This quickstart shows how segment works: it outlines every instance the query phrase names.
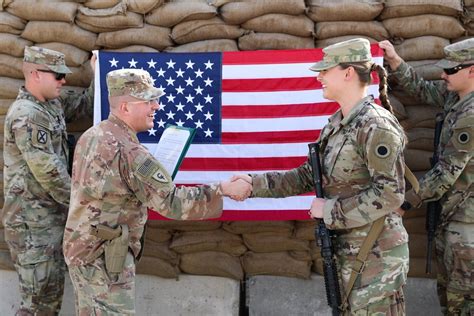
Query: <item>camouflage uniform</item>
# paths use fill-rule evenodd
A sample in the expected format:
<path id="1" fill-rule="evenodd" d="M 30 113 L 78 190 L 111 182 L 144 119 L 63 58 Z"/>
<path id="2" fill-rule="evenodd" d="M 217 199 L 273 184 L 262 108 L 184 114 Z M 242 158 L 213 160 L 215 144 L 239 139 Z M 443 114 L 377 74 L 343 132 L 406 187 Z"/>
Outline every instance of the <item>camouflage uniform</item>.
<path id="1" fill-rule="evenodd" d="M 356 315 L 391 314 L 404 315 L 404 302 L 402 289 L 407 277 L 409 255 L 407 242 L 408 236 L 399 214 L 393 211 L 402 203 L 405 184 L 403 150 L 405 143 L 403 131 L 395 117 L 385 109 L 375 104 L 372 96 L 367 96 L 356 104 L 345 118 L 340 110 L 331 116 L 320 136 L 323 183 L 326 201 L 324 212 L 324 220 L 327 226 L 336 232 L 336 251 L 342 284 L 343 293 L 348 283 L 354 260 L 373 222 L 381 217 L 386 216 L 383 230 L 368 256 L 365 268 L 357 280 L 349 298 L 349 310 L 345 313 Z M 290 171 L 281 173 L 273 172 L 260 175 L 253 175 L 253 197 L 282 197 L 296 195 L 312 191 L 314 187 L 311 166 L 309 160 L 302 165 Z M 333 46 L 326 47 L 324 60 L 311 68 L 316 71 L 326 69 L 341 62 L 370 60 L 369 42 L 363 42 L 362 49 L 358 43 L 349 42 L 335 51 L 331 51 Z M 346 45 L 355 52 L 354 58 L 347 52 Z M 331 53 L 336 55 L 339 59 L 331 58 Z"/>
<path id="2" fill-rule="evenodd" d="M 147 218 L 147 206 L 166 217 L 180 220 L 219 217 L 222 211 L 223 201 L 220 186 L 216 184 L 193 187 L 176 187 L 167 171 L 161 165 L 137 139 L 136 132 L 116 116 L 111 113 L 108 119 L 91 128 L 82 135 L 77 144 L 73 168 L 71 201 L 64 238 L 64 253 L 76 294 L 76 310 L 78 315 L 105 314 L 135 314 L 134 295 L 135 262 L 142 249 L 141 239 Z M 104 255 L 105 241 L 89 233 L 91 225 L 103 224 L 111 228 L 126 224 L 129 230 L 129 253 L 122 273 L 110 273 L 104 266 Z M 145 71 L 124 69 L 108 73 L 107 82 L 110 96 L 131 95 L 142 100 L 155 100 L 162 94 L 161 90 L 154 88 L 149 74 Z"/>
<path id="3" fill-rule="evenodd" d="M 84 94 L 80 95 L 67 91 L 59 98 L 42 102 L 37 99 L 23 87 L 16 100 L 10 107 L 5 119 L 4 140 L 4 189 L 5 203 L 3 209 L 2 221 L 5 228 L 5 238 L 20 279 L 20 291 L 22 299 L 19 314 L 24 315 L 34 314 L 47 315 L 57 314 L 61 306 L 64 282 L 65 264 L 61 249 L 62 239 L 68 208 L 70 189 L 70 177 L 67 171 L 69 157 L 67 141 L 66 122 L 85 115 L 92 116 L 92 89 L 87 90 Z M 26 47 L 24 61 L 37 64 L 59 73 L 69 72 L 64 63 L 64 55 L 55 51 L 34 47 Z"/>
<path id="4" fill-rule="evenodd" d="M 413 68 L 403 62 L 393 74 L 407 92 L 428 104 L 441 107 L 444 115 L 444 120 L 438 150 L 439 162 L 420 179 L 420 190 L 417 195 L 412 190 L 407 192 L 406 198 L 413 206 L 419 206 L 423 202 L 440 200 L 442 211 L 435 241 L 438 264 L 438 293 L 442 306 L 448 306 L 448 314 L 456 315 L 460 313 L 474 315 L 474 198 L 473 194 L 474 170 L 474 161 L 473 157 L 474 149 L 474 91 L 460 99 L 457 92 L 448 91 L 444 82 L 435 82 L 425 81 L 417 75 Z M 441 61 L 438 65 L 443 68 L 451 68 L 464 63 L 474 63 L 474 39 L 470 39 L 445 47 L 446 59 Z"/>

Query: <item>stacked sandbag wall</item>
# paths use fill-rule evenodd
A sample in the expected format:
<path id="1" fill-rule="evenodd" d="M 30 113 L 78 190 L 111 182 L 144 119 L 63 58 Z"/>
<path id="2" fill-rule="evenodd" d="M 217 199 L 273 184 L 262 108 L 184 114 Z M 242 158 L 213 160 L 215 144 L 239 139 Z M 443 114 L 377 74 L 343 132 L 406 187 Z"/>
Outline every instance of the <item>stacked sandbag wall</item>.
<path id="1" fill-rule="evenodd" d="M 429 80 L 439 80 L 441 71 L 432 65 L 443 56 L 442 47 L 472 34 L 473 30 L 471 17 L 474 7 L 474 1 L 465 1 L 466 7 L 458 0 L 435 1 L 371 0 L 364 1 L 346 0 L 329 1 L 319 0 L 90 0 L 67 1 L 61 0 L 37 1 L 33 6 L 29 0 L 0 0 L 0 115 L 3 151 L 3 120 L 23 81 L 21 63 L 25 46 L 37 45 L 64 52 L 67 64 L 74 72 L 66 77 L 68 89 L 81 90 L 88 86 L 92 78 L 92 73 L 88 60 L 91 50 L 98 49 L 139 52 L 190 52 L 277 49 L 297 49 L 322 47 L 353 37 L 364 37 L 374 42 L 386 39 L 392 40 L 401 56 Z M 321 273 L 321 258 L 314 237 L 315 222 L 310 221 L 238 222 L 224 222 L 148 221 L 144 254 L 138 266 L 138 272 L 176 279 L 180 273 L 221 276 L 238 279 L 253 275 L 277 275 L 308 278 L 312 271 Z M 391 100 L 397 116 L 407 133 L 409 140 L 406 155 L 407 164 L 419 177 L 429 169 L 429 158 L 432 152 L 434 117 L 438 110 L 408 96 L 392 82 Z M 410 276 L 424 276 L 426 234 L 424 230 L 424 208 L 406 213 L 404 220 L 410 235 Z M 6 245 L 0 228 L 0 269 L 12 269 Z M 91 125 L 90 119 L 68 125 L 68 131 L 78 136 Z"/>

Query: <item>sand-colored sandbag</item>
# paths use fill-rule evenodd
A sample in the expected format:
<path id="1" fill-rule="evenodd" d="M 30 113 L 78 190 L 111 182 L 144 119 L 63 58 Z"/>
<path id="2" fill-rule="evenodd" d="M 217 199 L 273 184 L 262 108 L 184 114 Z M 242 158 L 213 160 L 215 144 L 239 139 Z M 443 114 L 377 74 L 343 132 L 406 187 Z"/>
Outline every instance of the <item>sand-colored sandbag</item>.
<path id="1" fill-rule="evenodd" d="M 300 261 L 293 258 L 286 252 L 262 253 L 247 252 L 242 258 L 242 265 L 247 276 L 260 275 L 271 275 L 293 277 L 308 279 L 310 276 L 311 261 Z"/>
<path id="2" fill-rule="evenodd" d="M 431 278 L 436 279 L 437 271 L 437 267 L 435 255 L 433 249 L 433 257 L 431 265 L 432 267 L 432 272 L 429 274 L 427 274 L 425 269 L 426 267 L 426 258 L 422 258 L 410 257 L 409 264 L 408 278 L 409 277 Z"/>
<path id="3" fill-rule="evenodd" d="M 86 8 L 97 9 L 103 9 L 113 7 L 122 2 L 124 0 L 87 0 L 89 1 L 85 1 L 84 6 L 88 7 Z"/>
<path id="4" fill-rule="evenodd" d="M 197 41 L 215 39 L 236 39 L 244 34 L 244 30 L 238 26 L 225 24 L 220 18 L 216 17 L 215 18 L 203 20 L 198 20 L 188 21 L 180 23 L 173 28 L 171 34 L 173 41 L 179 44 L 183 44 Z"/>
<path id="5" fill-rule="evenodd" d="M 334 0 L 330 1 L 324 0 L 310 0 L 306 2 L 309 9 L 307 15 L 314 21 L 320 22 L 325 21 L 370 21 L 376 18 L 383 9 L 383 1 L 379 0 L 364 1 L 344 0 Z"/>
<path id="6" fill-rule="evenodd" d="M 87 51 L 91 51 L 95 48 L 96 34 L 85 30 L 75 25 L 64 22 L 55 22 L 29 21 L 21 35 L 24 38 L 32 41 L 38 43 L 54 42 L 60 40 L 64 43 L 73 45 Z"/>
<path id="7" fill-rule="evenodd" d="M 113 31 L 121 30 L 129 28 L 133 28 L 144 27 L 143 18 L 140 14 L 132 12 L 127 12 L 124 14 L 120 14 L 108 16 L 88 16 L 78 12 L 76 19 L 76 24 L 82 28 L 89 31 L 96 33 L 108 32 Z"/>
<path id="8" fill-rule="evenodd" d="M 50 42 L 46 43 L 37 44 L 37 46 L 43 47 L 49 49 L 61 52 L 65 55 L 65 59 L 66 65 L 73 67 L 78 67 L 89 61 L 90 52 L 81 49 L 77 47 L 72 45 L 59 42 Z"/>
<path id="9" fill-rule="evenodd" d="M 391 88 L 390 94 L 397 98 L 404 106 L 417 106 L 422 104 L 422 103 L 419 99 L 419 98 L 412 96 L 405 91 L 401 86 L 391 84 L 393 85 L 390 86 Z M 393 76 L 389 76 L 389 79 L 393 79 Z"/>
<path id="10" fill-rule="evenodd" d="M 23 59 L 21 58 L 15 57 L 5 54 L 0 54 L 0 77 L 8 77 L 12 78 L 23 79 L 24 78 L 22 70 Z"/>
<path id="11" fill-rule="evenodd" d="M 1 249 L 0 250 L 0 269 L 3 270 L 15 270 L 10 254 L 9 250 Z"/>
<path id="12" fill-rule="evenodd" d="M 412 218 L 403 218 L 403 224 L 405 228 L 410 235 L 411 237 L 411 234 L 426 234 L 425 224 L 426 220 L 425 217 L 414 217 Z"/>
<path id="13" fill-rule="evenodd" d="M 381 20 L 396 17 L 413 16 L 423 14 L 438 14 L 454 16 L 460 15 L 463 10 L 461 0 L 415 0 L 417 1 L 409 0 L 384 0 L 384 8 L 379 17 Z"/>
<path id="14" fill-rule="evenodd" d="M 239 258 L 235 257 L 223 252 L 205 251 L 206 252 L 201 252 L 182 254 L 179 267 L 184 272 L 190 274 L 215 276 L 226 277 L 238 280 L 243 280 L 244 274 Z"/>
<path id="15" fill-rule="evenodd" d="M 394 45 L 395 49 L 402 59 L 406 61 L 420 60 L 431 59 L 440 59 L 444 57 L 444 52 L 443 48 L 450 44 L 449 40 L 441 37 L 431 36 L 422 36 L 418 37 L 404 40 L 400 45 Z"/>
<path id="16" fill-rule="evenodd" d="M 169 230 L 184 231 L 204 231 L 217 229 L 221 227 L 221 222 L 217 221 L 191 221 L 181 220 L 183 221 L 175 220 L 169 221 L 149 220 L 146 225 L 152 228 L 157 228 Z"/>
<path id="17" fill-rule="evenodd" d="M 254 32 L 244 35 L 238 39 L 238 45 L 240 50 L 267 50 L 290 49 L 301 49 L 314 48 L 314 41 L 312 37 L 301 37 L 287 34 L 275 33 L 252 33 Z"/>
<path id="18" fill-rule="evenodd" d="M 18 35 L 21 34 L 25 27 L 26 23 L 26 21 L 22 19 L 7 12 L 0 12 L 0 33 L 7 33 L 14 34 Z"/>
<path id="19" fill-rule="evenodd" d="M 324 266 L 322 257 L 317 259 L 313 260 L 313 263 L 311 267 L 312 272 L 313 272 L 320 275 L 324 275 L 324 270 L 323 266 Z"/>
<path id="20" fill-rule="evenodd" d="M 132 12 L 143 14 L 147 14 L 148 13 L 155 8 L 162 5 L 166 1 L 164 0 L 127 0 L 127 9 Z"/>
<path id="21" fill-rule="evenodd" d="M 339 36 L 350 35 L 362 35 L 371 37 L 379 41 L 389 38 L 389 34 L 381 22 L 375 21 L 364 22 L 350 21 L 338 21 L 334 22 L 322 22 L 316 23 L 315 28 L 315 35 L 317 39 L 325 39 Z"/>
<path id="22" fill-rule="evenodd" d="M 424 105 L 419 105 L 417 106 L 406 106 L 405 109 L 407 113 L 407 118 L 399 123 L 405 128 L 403 129 L 408 130 L 414 128 L 435 128 L 435 120 L 436 114 L 442 110 L 436 106 Z"/>
<path id="23" fill-rule="evenodd" d="M 20 87 L 24 85 L 24 80 L 11 78 L 7 77 L 0 77 L 0 99 L 12 99 L 17 97 L 19 90 Z"/>
<path id="24" fill-rule="evenodd" d="M 169 241 L 163 242 L 156 242 L 147 240 L 144 247 L 143 252 L 143 256 L 150 257 L 159 258 L 171 263 L 171 264 L 176 265 L 179 263 L 179 255 L 175 252 L 169 248 Z"/>
<path id="25" fill-rule="evenodd" d="M 7 112 L 10 106 L 15 100 L 16 99 L 13 98 L 9 99 L 0 99 L 0 115 L 5 115 Z M 3 131 L 0 132 L 3 134 Z"/>
<path id="26" fill-rule="evenodd" d="M 209 19 L 217 15 L 217 11 L 216 7 L 210 5 L 205 1 L 184 2 L 168 2 L 160 6 L 153 10 L 145 17 L 145 21 L 150 24 L 166 27 L 171 27 L 185 21 Z"/>
<path id="27" fill-rule="evenodd" d="M 171 32 L 169 28 L 145 24 L 144 28 L 134 28 L 111 32 L 100 33 L 95 44 L 101 46 L 108 48 L 119 48 L 132 45 L 144 45 L 160 50 L 164 49 L 165 47 L 172 46 L 173 44 L 169 36 Z"/>
<path id="28" fill-rule="evenodd" d="M 87 87 L 90 85 L 93 78 L 93 74 L 92 69 L 89 63 L 85 63 L 85 64 L 79 67 L 69 67 L 72 72 L 71 74 L 67 74 L 65 79 L 67 84 L 72 86 L 83 87 Z"/>
<path id="29" fill-rule="evenodd" d="M 227 39 L 218 39 L 216 40 L 207 40 L 194 42 L 172 47 L 168 47 L 165 51 L 172 52 L 214 52 L 235 51 L 239 51 L 237 44 L 235 40 Z"/>
<path id="30" fill-rule="evenodd" d="M 393 95 L 392 94 L 388 94 L 388 99 L 392 107 L 394 113 L 398 120 L 402 120 L 407 118 L 407 113 L 406 113 L 404 105 Z"/>
<path id="31" fill-rule="evenodd" d="M 160 51 L 156 49 L 148 46 L 140 45 L 132 45 L 124 47 L 115 49 L 106 49 L 110 51 L 123 52 L 158 52 Z"/>
<path id="32" fill-rule="evenodd" d="M 295 228 L 294 232 L 293 237 L 298 239 L 311 241 L 315 240 L 315 235 L 316 221 L 312 220 L 308 220 L 306 221 L 295 221 Z"/>
<path id="33" fill-rule="evenodd" d="M 262 233 L 243 234 L 243 239 L 245 244 L 251 251 L 261 253 L 275 252 L 288 251 L 309 251 L 309 241 L 288 237 L 284 235 L 276 233 L 268 232 L 260 232 Z"/>
<path id="34" fill-rule="evenodd" d="M 301 261 L 311 261 L 312 259 L 312 255 L 311 257 L 310 251 L 295 251 L 291 250 L 287 252 L 290 256 L 296 260 Z"/>
<path id="35" fill-rule="evenodd" d="M 407 63 L 414 68 L 418 75 L 425 79 L 426 80 L 439 80 L 441 79 L 441 75 L 443 72 L 442 68 L 435 66 L 435 64 L 440 60 L 436 59 L 427 60 L 409 61 Z"/>
<path id="36" fill-rule="evenodd" d="M 136 267 L 136 273 L 139 274 L 153 275 L 165 278 L 170 278 L 177 279 L 180 271 L 177 265 L 172 264 L 165 260 L 159 258 L 153 257 L 142 257 Z"/>
<path id="37" fill-rule="evenodd" d="M 294 227 L 294 221 L 235 221 L 233 222 L 224 222 L 222 228 L 227 231 L 236 234 L 256 233 L 261 232 L 270 232 L 287 233 L 288 235 L 292 234 Z"/>
<path id="38" fill-rule="evenodd" d="M 147 224 L 145 236 L 145 241 L 147 242 L 148 240 L 156 242 L 163 242 L 167 241 L 171 239 L 172 235 L 171 231 L 168 229 L 159 228 L 151 226 L 151 223 L 156 222 L 158 221 L 148 221 Z"/>
<path id="39" fill-rule="evenodd" d="M 371 37 L 362 35 L 345 35 L 343 36 L 338 36 L 320 40 L 316 40 L 315 43 L 315 47 L 319 48 L 323 48 L 328 46 L 351 39 L 358 38 L 363 38 L 367 39 L 371 43 L 375 43 L 379 42 L 375 39 Z"/>
<path id="40" fill-rule="evenodd" d="M 213 251 L 224 252 L 237 257 L 241 255 L 247 251 L 247 249 L 239 235 L 233 234 L 221 229 L 209 231 L 200 231 L 175 233 L 170 244 L 170 248 L 178 253 L 189 253 L 207 251 Z"/>
<path id="41" fill-rule="evenodd" d="M 453 17 L 433 14 L 426 14 L 422 15 L 394 18 L 383 20 L 383 24 L 391 36 L 405 39 L 423 36 L 430 35 L 453 39 L 463 35 L 465 31 L 459 20 Z"/>
<path id="42" fill-rule="evenodd" d="M 209 4 L 214 6 L 218 8 L 225 4 L 232 2 L 238 2 L 242 0 L 207 0 L 207 1 Z"/>
<path id="43" fill-rule="evenodd" d="M 17 35 L 6 33 L 0 33 L 0 53 L 18 57 L 22 57 L 24 53 L 25 46 L 32 46 L 33 42 L 24 39 Z"/>
<path id="44" fill-rule="evenodd" d="M 127 6 L 125 2 L 121 2 L 116 5 L 112 7 L 108 8 L 98 9 L 93 9 L 86 7 L 82 6 L 78 8 L 78 14 L 81 14 L 87 16 L 100 17 L 104 17 L 120 15 L 125 15 L 127 11 Z"/>
<path id="45" fill-rule="evenodd" d="M 314 31 L 314 22 L 305 15 L 299 15 L 275 14 L 266 14 L 249 20 L 242 24 L 242 28 L 256 32 L 269 33 L 281 33 L 303 37 L 308 37 L 313 35 Z"/>
<path id="46" fill-rule="evenodd" d="M 305 12 L 306 8 L 304 0 L 245 0 L 237 2 L 233 2 L 223 5 L 220 9 L 220 14 L 225 22 L 231 24 L 241 24 L 253 18 L 267 14 L 274 13 L 293 15 L 300 15 Z"/>
<path id="47" fill-rule="evenodd" d="M 72 23 L 74 18 L 79 4 L 72 2 L 39 1 L 34 2 L 33 4 L 31 0 L 16 0 L 7 7 L 6 11 L 14 15 L 29 21 L 60 21 Z"/>
<path id="48" fill-rule="evenodd" d="M 422 232 L 424 233 L 413 233 L 409 235 L 409 241 L 410 257 L 413 258 L 424 258 L 426 257 L 427 237 L 426 232 Z"/>
<path id="49" fill-rule="evenodd" d="M 93 121 L 92 117 L 86 117 L 88 118 L 83 118 L 67 123 L 67 129 L 68 133 L 82 133 L 92 126 L 93 125 Z"/>
<path id="50" fill-rule="evenodd" d="M 411 171 L 415 171 L 428 170 L 430 167 L 430 159 L 432 156 L 432 151 L 406 148 L 404 152 L 405 162 L 410 169 Z"/>
<path id="51" fill-rule="evenodd" d="M 433 142 L 434 136 L 434 129 L 428 128 L 412 128 L 406 131 L 406 133 L 408 138 L 408 142 L 407 147 L 413 149 L 418 149 L 423 150 L 430 151 L 434 150 L 434 146 Z"/>

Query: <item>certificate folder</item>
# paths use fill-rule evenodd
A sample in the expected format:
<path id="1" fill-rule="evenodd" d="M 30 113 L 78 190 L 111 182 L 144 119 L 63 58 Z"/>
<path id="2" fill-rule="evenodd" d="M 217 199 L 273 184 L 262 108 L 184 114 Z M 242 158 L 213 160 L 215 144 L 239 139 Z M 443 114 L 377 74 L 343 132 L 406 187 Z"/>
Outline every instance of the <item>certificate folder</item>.
<path id="1" fill-rule="evenodd" d="M 167 125 L 158 143 L 154 154 L 155 158 L 159 161 L 172 177 L 173 180 L 184 157 L 195 135 L 195 129 L 191 128 L 181 127 L 173 125 Z"/>

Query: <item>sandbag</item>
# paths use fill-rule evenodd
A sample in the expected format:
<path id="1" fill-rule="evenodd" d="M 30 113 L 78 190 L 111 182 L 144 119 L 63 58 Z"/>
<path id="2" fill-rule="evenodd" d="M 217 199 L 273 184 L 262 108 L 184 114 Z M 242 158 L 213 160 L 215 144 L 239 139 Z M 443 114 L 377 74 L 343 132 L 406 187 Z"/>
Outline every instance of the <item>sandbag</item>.
<path id="1" fill-rule="evenodd" d="M 25 27 L 26 23 L 26 21 L 25 21 L 20 18 L 8 13 L 9 12 L 0 12 L 0 33 L 7 33 L 14 34 L 18 35 L 21 34 Z"/>
<path id="2" fill-rule="evenodd" d="M 5 115 L 7 112 L 10 106 L 15 100 L 16 99 L 13 98 L 9 99 L 0 99 L 0 115 Z M 0 132 L 3 134 L 3 131 Z"/>
<path id="3" fill-rule="evenodd" d="M 5 270 L 15 270 L 13 262 L 11 259 L 10 253 L 9 250 L 1 249 L 0 250 L 0 269 Z"/>
<path id="4" fill-rule="evenodd" d="M 233 25 L 227 25 L 218 17 L 210 19 L 188 21 L 180 23 L 173 28 L 171 34 L 173 41 L 179 44 L 183 44 L 197 41 L 213 39 L 234 39 L 243 36 L 244 30 L 237 26 Z"/>
<path id="5" fill-rule="evenodd" d="M 417 74 L 426 80 L 439 80 L 441 79 L 441 75 L 443 72 L 442 68 L 435 66 L 435 64 L 440 60 L 436 59 L 435 59 L 430 60 L 408 61 L 407 63 L 414 68 Z"/>
<path id="6" fill-rule="evenodd" d="M 8 55 L 4 54 L 0 54 L 0 77 L 8 77 L 12 78 L 23 79 L 24 78 L 22 70 L 23 60 L 22 58 L 15 57 Z"/>
<path id="7" fill-rule="evenodd" d="M 375 21 L 366 22 L 346 21 L 341 21 L 337 22 L 322 22 L 316 23 L 315 28 L 315 35 L 317 39 L 324 39 L 338 36 L 351 35 L 362 35 L 371 37 L 379 41 L 389 38 L 389 34 L 381 22 Z"/>
<path id="8" fill-rule="evenodd" d="M 136 267 L 136 273 L 139 274 L 153 275 L 165 278 L 170 278 L 177 279 L 179 274 L 179 269 L 177 265 L 172 264 L 165 260 L 159 258 L 153 257 L 142 257 L 138 263 Z"/>
<path id="9" fill-rule="evenodd" d="M 26 40 L 17 35 L 5 33 L 0 33 L 0 53 L 7 54 L 18 57 L 22 57 L 24 54 L 24 48 L 27 46 L 32 46 L 33 42 Z"/>
<path id="10" fill-rule="evenodd" d="M 330 1 L 324 0 L 309 0 L 307 3 L 309 9 L 307 14 L 312 20 L 317 22 L 328 21 L 370 21 L 376 18 L 383 9 L 383 4 L 381 0 L 364 1 L 344 0 L 334 0 Z"/>
<path id="11" fill-rule="evenodd" d="M 412 128 L 405 132 L 407 133 L 408 141 L 407 147 L 412 149 L 416 149 L 428 151 L 434 151 L 434 145 L 433 141 L 434 137 L 434 129 L 428 128 Z"/>
<path id="12" fill-rule="evenodd" d="M 412 38 L 422 36 L 430 35 L 453 39 L 462 36 L 465 32 L 465 30 L 457 19 L 453 17 L 433 14 L 424 14 L 415 16 L 403 17 L 387 19 L 382 22 L 384 26 L 392 37 L 406 38 Z"/>
<path id="13" fill-rule="evenodd" d="M 239 51 L 237 44 L 235 40 L 227 39 L 218 39 L 216 40 L 207 40 L 194 42 L 185 44 L 178 46 L 173 47 L 169 47 L 164 51 L 173 52 L 214 52 L 235 51 Z"/>
<path id="14" fill-rule="evenodd" d="M 413 233 L 409 235 L 409 243 L 408 241 L 410 252 L 410 258 L 426 258 L 426 254 L 427 238 L 426 232 L 422 232 L 424 233 Z"/>
<path id="15" fill-rule="evenodd" d="M 100 33 L 95 44 L 109 48 L 120 48 L 124 46 L 137 45 L 144 45 L 160 50 L 164 49 L 166 47 L 174 45 L 169 37 L 170 33 L 170 29 L 168 28 L 145 24 L 144 28 L 134 28 L 111 32 Z"/>
<path id="16" fill-rule="evenodd" d="M 0 99 L 13 99 L 17 97 L 19 90 L 20 87 L 24 85 L 24 80 L 17 79 L 5 77 L 0 77 Z M 0 133 L 2 132 L 1 130 Z"/>
<path id="17" fill-rule="evenodd" d="M 413 16 L 423 14 L 438 14 L 456 16 L 460 14 L 463 10 L 461 0 L 415 0 L 417 1 L 409 0 L 384 0 L 384 8 L 379 17 L 381 20 L 396 17 Z"/>
<path id="18" fill-rule="evenodd" d="M 16 16 L 29 21 L 61 21 L 71 23 L 73 22 L 79 4 L 72 2 L 39 1 L 33 2 L 30 0 L 15 0 L 7 7 L 6 11 Z"/>
<path id="19" fill-rule="evenodd" d="M 241 1 L 239 0 L 207 0 L 208 4 L 214 6 L 218 8 L 225 4 L 232 2 Z"/>
<path id="20" fill-rule="evenodd" d="M 436 106 L 424 105 L 421 104 L 416 106 L 404 106 L 407 114 L 407 118 L 399 123 L 405 128 L 403 129 L 408 130 L 416 127 L 421 128 L 435 128 L 435 120 L 436 114 L 442 110 Z"/>
<path id="21" fill-rule="evenodd" d="M 432 263 L 432 270 L 431 274 L 427 274 L 425 269 L 426 265 L 426 258 L 422 258 L 410 257 L 409 264 L 409 266 L 408 277 L 412 277 L 431 278 L 436 279 L 437 273 L 437 267 L 436 260 L 433 256 Z M 426 250 L 423 251 L 426 252 Z"/>
<path id="22" fill-rule="evenodd" d="M 238 235 L 233 234 L 221 229 L 216 230 L 208 231 L 182 232 L 174 234 L 173 239 L 169 247 L 178 253 L 189 253 L 207 251 L 213 251 L 224 252 L 237 257 L 248 251 L 244 244 L 241 237 Z"/>
<path id="23" fill-rule="evenodd" d="M 294 227 L 294 223 L 291 221 L 235 221 L 231 222 L 224 222 L 222 228 L 225 230 L 234 234 L 256 233 L 261 232 L 271 232 L 286 233 L 290 235 L 293 231 Z"/>
<path id="24" fill-rule="evenodd" d="M 305 221 L 296 221 L 295 224 L 295 228 L 293 237 L 302 240 L 306 240 L 311 241 L 315 240 L 315 233 L 316 221 L 312 220 L 309 220 Z"/>
<path id="25" fill-rule="evenodd" d="M 158 52 L 160 51 L 156 49 L 148 46 L 140 45 L 132 45 L 124 47 L 115 49 L 106 49 L 110 51 L 123 52 Z"/>
<path id="26" fill-rule="evenodd" d="M 274 13 L 293 15 L 299 15 L 304 14 L 306 8 L 304 0 L 243 0 L 243 1 L 227 3 L 220 8 L 220 14 L 225 22 L 231 24 L 241 24 L 253 18 L 267 14 Z"/>
<path id="27" fill-rule="evenodd" d="M 163 229 L 150 226 L 150 220 L 147 224 L 145 239 L 145 242 L 149 241 L 148 240 L 156 242 L 164 242 L 170 240 L 172 236 L 171 232 L 167 229 Z"/>
<path id="28" fill-rule="evenodd" d="M 307 279 L 310 277 L 310 273 L 311 261 L 300 261 L 293 258 L 286 252 L 262 253 L 247 252 L 242 258 L 242 265 L 247 276 L 260 275 L 272 275 L 292 277 Z"/>
<path id="29" fill-rule="evenodd" d="M 96 48 L 95 44 L 97 36 L 93 33 L 82 29 L 75 25 L 64 22 L 53 22 L 29 21 L 21 35 L 21 37 L 32 41 L 38 43 L 54 42 L 60 40 L 65 43 L 75 46 L 87 51 L 90 51 Z"/>
<path id="30" fill-rule="evenodd" d="M 159 258 L 164 260 L 176 266 L 179 262 L 179 255 L 175 252 L 169 248 L 169 241 L 163 242 L 156 242 L 148 240 L 145 244 L 143 251 L 143 256 L 150 257 Z"/>
<path id="31" fill-rule="evenodd" d="M 323 48 L 337 43 L 351 39 L 358 38 L 363 38 L 368 39 L 371 44 L 373 43 L 377 43 L 378 41 L 372 37 L 360 35 L 345 35 L 343 36 L 338 36 L 320 40 L 316 40 L 315 43 L 315 47 L 319 48 Z"/>
<path id="32" fill-rule="evenodd" d="M 140 14 L 131 12 L 127 12 L 124 14 L 119 14 L 108 16 L 90 16 L 79 13 L 77 14 L 76 23 L 77 25 L 86 30 L 96 33 L 115 31 L 130 28 L 144 27 L 143 18 Z"/>
<path id="33" fill-rule="evenodd" d="M 403 218 L 403 224 L 405 228 L 411 237 L 411 234 L 426 234 L 426 232 L 425 225 L 426 221 L 425 217 L 415 217 L 411 218 Z"/>
<path id="34" fill-rule="evenodd" d="M 82 133 L 88 129 L 93 126 L 93 121 L 92 117 L 85 117 L 71 122 L 67 122 L 67 132 L 70 133 Z"/>
<path id="35" fill-rule="evenodd" d="M 245 244 L 250 250 L 254 252 L 265 253 L 271 252 L 292 251 L 309 251 L 309 242 L 306 240 L 302 240 L 285 236 L 281 234 L 268 232 L 261 233 L 243 234 L 243 240 Z"/>
<path id="36" fill-rule="evenodd" d="M 113 7 L 122 2 L 124 0 L 89 0 L 85 2 L 84 5 L 85 6 L 92 9 L 103 9 Z"/>
<path id="37" fill-rule="evenodd" d="M 395 49 L 401 58 L 406 61 L 418 60 L 431 59 L 440 59 L 444 58 L 444 47 L 450 44 L 449 40 L 444 38 L 433 36 L 422 36 L 418 37 L 404 40 L 401 44 L 395 45 Z"/>
<path id="38" fill-rule="evenodd" d="M 238 46 L 240 50 L 267 50 L 290 49 L 301 49 L 314 48 L 314 41 L 312 37 L 301 37 L 287 34 L 275 33 L 253 33 L 244 35 L 238 39 Z"/>
<path id="39" fill-rule="evenodd" d="M 127 7 L 129 11 L 137 13 L 144 14 L 148 13 L 155 8 L 162 5 L 165 1 L 163 0 L 127 0 Z"/>
<path id="40" fill-rule="evenodd" d="M 407 113 L 406 113 L 404 105 L 394 96 L 392 94 L 388 94 L 388 99 L 393 109 L 394 113 L 398 120 L 402 120 L 407 118 Z"/>
<path id="41" fill-rule="evenodd" d="M 296 15 L 298 16 L 283 14 L 275 14 L 267 14 L 257 17 L 251 19 L 242 24 L 242 28 L 258 32 L 267 33 L 281 33 L 303 37 L 308 37 L 313 35 L 314 31 L 314 22 L 305 15 Z"/>
<path id="42" fill-rule="evenodd" d="M 221 222 L 217 221 L 195 221 L 177 220 L 167 221 L 149 220 L 146 225 L 153 228 L 158 228 L 162 229 L 182 231 L 201 231 L 218 229 L 221 225 Z M 148 237 L 148 231 L 147 234 Z"/>
<path id="43" fill-rule="evenodd" d="M 69 67 L 72 72 L 72 73 L 66 75 L 66 82 L 68 85 L 80 87 L 87 87 L 90 85 L 94 75 L 91 67 L 90 64 L 86 63 L 80 67 Z"/>
<path id="44" fill-rule="evenodd" d="M 181 255 L 181 261 L 179 266 L 182 271 L 190 274 L 215 276 L 226 277 L 238 280 L 242 280 L 244 276 L 243 270 L 239 258 L 222 252 L 207 251 L 205 252 L 187 253 Z"/>
<path id="45" fill-rule="evenodd" d="M 311 261 L 312 259 L 311 255 L 309 251 L 295 251 L 291 250 L 287 252 L 290 256 L 296 260 L 301 261 Z"/>
<path id="46" fill-rule="evenodd" d="M 68 44 L 57 42 L 46 43 L 36 45 L 42 47 L 49 49 L 61 52 L 65 55 L 65 59 L 66 65 L 73 67 L 78 67 L 82 65 L 89 60 L 90 52 L 81 49 L 75 46 Z"/>
<path id="47" fill-rule="evenodd" d="M 430 169 L 430 159 L 432 156 L 432 151 L 421 150 L 417 149 L 413 149 L 407 148 L 405 151 L 404 158 L 405 156 L 405 162 L 412 172 L 413 171 L 421 171 Z"/>
<path id="48" fill-rule="evenodd" d="M 205 1 L 196 2 L 168 2 L 152 11 L 145 17 L 145 21 L 150 24 L 165 27 L 171 27 L 185 21 L 209 19 L 217 15 L 217 11 L 216 7 L 210 5 Z"/>

